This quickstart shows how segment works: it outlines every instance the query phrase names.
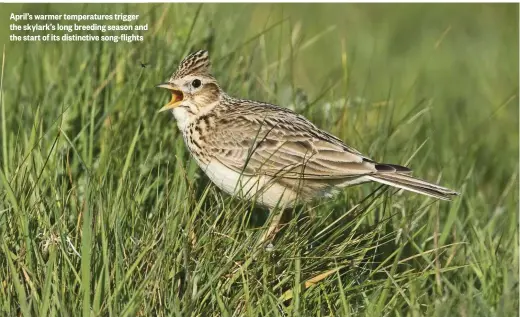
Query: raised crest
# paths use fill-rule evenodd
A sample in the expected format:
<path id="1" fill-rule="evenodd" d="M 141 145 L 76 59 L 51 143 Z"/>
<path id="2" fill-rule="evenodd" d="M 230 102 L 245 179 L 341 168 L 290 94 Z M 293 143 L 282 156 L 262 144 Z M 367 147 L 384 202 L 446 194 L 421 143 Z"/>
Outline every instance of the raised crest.
<path id="1" fill-rule="evenodd" d="M 208 51 L 204 50 L 199 50 L 189 55 L 182 60 L 177 70 L 173 75 L 171 79 L 174 80 L 189 75 L 193 75 L 200 74 L 209 75 L 211 65 Z"/>

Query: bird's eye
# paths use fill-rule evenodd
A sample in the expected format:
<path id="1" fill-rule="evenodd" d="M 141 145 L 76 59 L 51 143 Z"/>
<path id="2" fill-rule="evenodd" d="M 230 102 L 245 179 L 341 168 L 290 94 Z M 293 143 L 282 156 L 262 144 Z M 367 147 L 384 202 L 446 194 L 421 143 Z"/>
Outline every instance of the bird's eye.
<path id="1" fill-rule="evenodd" d="M 201 81 L 198 79 L 196 79 L 192 81 L 192 86 L 195 88 L 197 88 L 201 86 Z"/>

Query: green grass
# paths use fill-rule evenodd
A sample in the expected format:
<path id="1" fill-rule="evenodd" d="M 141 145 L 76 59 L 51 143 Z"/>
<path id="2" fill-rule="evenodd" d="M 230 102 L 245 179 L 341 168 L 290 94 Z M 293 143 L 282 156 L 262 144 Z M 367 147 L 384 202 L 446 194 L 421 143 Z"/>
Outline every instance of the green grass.
<path id="1" fill-rule="evenodd" d="M 1 5 L 2 72 L 0 115 L 0 316 L 88 316 L 359 316 L 514 316 L 518 309 L 518 4 L 505 5 L 372 5 L 179 4 L 85 5 Z M 156 112 L 166 102 L 167 94 L 153 87 L 168 77 L 185 54 L 199 48 L 209 49 L 215 75 L 229 94 L 289 106 L 376 160 L 411 165 L 417 175 L 461 191 L 462 195 L 449 204 L 371 184 L 348 189 L 331 200 L 318 201 L 297 214 L 277 236 L 274 253 L 253 247 L 264 229 L 266 211 L 232 199 L 215 188 L 190 159 L 171 115 Z M 142 13 L 139 23 L 150 23 L 143 43 L 8 43 L 9 12 Z"/>

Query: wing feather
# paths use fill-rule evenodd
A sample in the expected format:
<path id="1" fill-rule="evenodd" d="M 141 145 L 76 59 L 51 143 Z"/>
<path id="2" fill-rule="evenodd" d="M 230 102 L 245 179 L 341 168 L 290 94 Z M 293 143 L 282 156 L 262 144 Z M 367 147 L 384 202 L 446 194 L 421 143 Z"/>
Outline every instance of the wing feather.
<path id="1" fill-rule="evenodd" d="M 222 116 L 223 120 L 215 122 L 215 131 L 204 137 L 211 150 L 214 158 L 229 168 L 247 175 L 266 175 L 284 178 L 322 179 L 338 179 L 372 174 L 377 171 L 373 161 L 363 156 L 357 151 L 345 145 L 342 141 L 328 133 L 317 128 L 309 121 L 303 117 L 287 110 L 266 104 L 262 110 L 263 118 L 253 117 L 251 113 L 259 113 L 258 109 L 250 109 L 261 106 L 257 103 L 251 104 L 241 104 L 242 111 L 233 111 L 234 117 Z"/>

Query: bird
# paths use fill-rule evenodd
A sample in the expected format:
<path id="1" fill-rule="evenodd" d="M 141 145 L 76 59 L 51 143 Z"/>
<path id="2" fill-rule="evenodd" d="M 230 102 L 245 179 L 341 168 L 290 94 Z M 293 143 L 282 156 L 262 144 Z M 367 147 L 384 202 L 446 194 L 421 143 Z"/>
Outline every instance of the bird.
<path id="1" fill-rule="evenodd" d="M 443 200 L 449 200 L 460 193 L 412 176 L 409 167 L 376 162 L 325 130 L 319 128 L 303 116 L 289 109 L 268 103 L 233 97 L 226 93 L 212 74 L 208 50 L 198 50 L 186 56 L 171 77 L 165 82 L 156 86 L 168 90 L 172 99 L 158 111 L 171 111 L 183 138 L 186 146 L 200 168 L 218 188 L 239 199 L 252 200 L 271 211 L 287 209 L 323 197 L 331 197 L 346 187 L 369 182 L 376 182 Z M 267 230 L 261 237 L 260 242 L 269 241 L 278 230 L 282 212 L 274 215 Z"/>

